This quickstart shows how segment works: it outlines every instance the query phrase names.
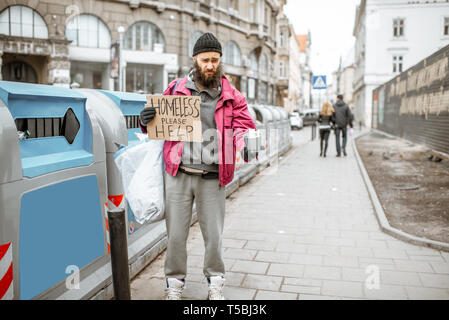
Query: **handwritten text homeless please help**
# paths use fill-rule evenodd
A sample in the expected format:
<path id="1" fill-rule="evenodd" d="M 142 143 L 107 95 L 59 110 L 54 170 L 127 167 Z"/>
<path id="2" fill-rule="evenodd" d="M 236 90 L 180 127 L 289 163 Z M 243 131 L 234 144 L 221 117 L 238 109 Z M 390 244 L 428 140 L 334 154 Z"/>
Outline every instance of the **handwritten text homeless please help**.
<path id="1" fill-rule="evenodd" d="M 201 98 L 197 96 L 172 96 L 166 95 L 158 96 L 148 95 L 146 107 L 154 107 L 156 112 L 154 120 L 147 125 L 147 130 L 149 139 L 165 140 L 172 141 L 191 141 L 200 142 L 203 140 L 200 113 Z"/>

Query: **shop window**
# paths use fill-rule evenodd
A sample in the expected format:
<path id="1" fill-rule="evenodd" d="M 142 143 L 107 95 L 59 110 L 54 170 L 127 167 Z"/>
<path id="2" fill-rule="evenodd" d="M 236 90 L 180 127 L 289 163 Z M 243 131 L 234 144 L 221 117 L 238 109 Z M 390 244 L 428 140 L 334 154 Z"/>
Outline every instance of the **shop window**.
<path id="1" fill-rule="evenodd" d="M 163 66 L 154 65 L 132 64 L 128 63 L 126 70 L 126 92 L 134 92 L 144 94 L 158 94 L 163 92 Z"/>
<path id="2" fill-rule="evenodd" d="M 71 67 L 70 71 L 71 83 L 77 83 L 80 87 L 84 88 L 103 89 L 109 89 L 108 64 L 106 63 L 91 62 L 79 61 L 71 61 Z"/>

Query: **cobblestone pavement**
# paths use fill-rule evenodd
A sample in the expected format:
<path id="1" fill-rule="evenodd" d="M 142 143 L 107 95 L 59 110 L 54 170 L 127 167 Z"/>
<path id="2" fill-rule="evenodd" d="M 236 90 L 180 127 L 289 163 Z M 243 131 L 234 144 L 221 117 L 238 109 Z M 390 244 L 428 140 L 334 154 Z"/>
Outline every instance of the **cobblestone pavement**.
<path id="1" fill-rule="evenodd" d="M 276 168 L 268 169 L 254 178 L 227 199 L 223 249 L 227 273 L 225 293 L 227 299 L 300 299 L 449 299 L 449 253 L 413 245 L 396 239 L 380 231 L 370 200 L 356 162 L 349 138 L 346 157 L 335 158 L 335 135 L 330 135 L 328 158 L 320 158 L 318 141 L 310 142 L 310 126 L 302 130 L 293 132 L 293 147 Z M 204 245 L 199 227 L 197 222 L 190 230 L 188 245 L 188 274 L 183 299 L 207 299 L 207 284 L 202 272 Z M 165 284 L 163 270 L 164 252 L 131 282 L 132 299 L 163 299 Z"/>

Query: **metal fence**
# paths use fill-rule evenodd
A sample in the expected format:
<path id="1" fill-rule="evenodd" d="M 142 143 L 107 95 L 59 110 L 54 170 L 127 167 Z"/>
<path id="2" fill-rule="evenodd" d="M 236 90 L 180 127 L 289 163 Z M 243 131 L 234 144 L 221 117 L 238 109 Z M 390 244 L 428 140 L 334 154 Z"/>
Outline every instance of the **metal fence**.
<path id="1" fill-rule="evenodd" d="M 407 70 L 403 72 L 388 82 L 380 86 L 373 91 L 373 128 L 392 134 L 417 143 L 423 144 L 435 151 L 449 154 L 449 46 L 446 46 Z"/>

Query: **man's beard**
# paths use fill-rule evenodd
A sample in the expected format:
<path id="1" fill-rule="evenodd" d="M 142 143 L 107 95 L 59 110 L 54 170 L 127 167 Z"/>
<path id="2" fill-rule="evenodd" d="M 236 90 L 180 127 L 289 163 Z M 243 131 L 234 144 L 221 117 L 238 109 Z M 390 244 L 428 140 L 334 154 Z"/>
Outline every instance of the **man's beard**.
<path id="1" fill-rule="evenodd" d="M 212 76 L 207 76 L 201 72 L 201 69 L 198 64 L 194 60 L 194 81 L 198 81 L 200 85 L 206 88 L 217 88 L 221 84 L 221 80 L 223 73 L 222 63 L 220 62 L 215 72 Z"/>

